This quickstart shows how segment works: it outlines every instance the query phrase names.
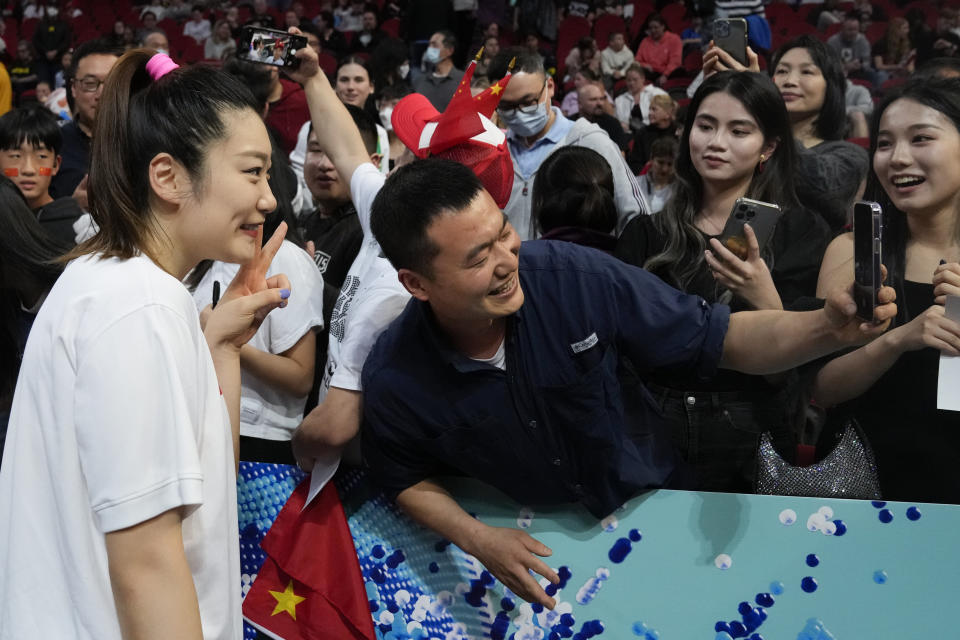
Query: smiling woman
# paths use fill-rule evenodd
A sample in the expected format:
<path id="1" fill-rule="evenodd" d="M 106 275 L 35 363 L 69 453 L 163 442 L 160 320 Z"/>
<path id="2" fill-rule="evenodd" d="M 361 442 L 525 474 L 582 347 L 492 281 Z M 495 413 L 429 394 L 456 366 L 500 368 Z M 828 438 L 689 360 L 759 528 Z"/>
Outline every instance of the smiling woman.
<path id="1" fill-rule="evenodd" d="M 785 102 L 799 151 L 796 176 L 797 192 L 803 204 L 823 217 L 836 235 L 847 224 L 852 203 L 860 192 L 869 168 L 867 155 L 862 148 L 843 140 L 846 128 L 845 95 L 845 79 L 842 64 L 837 53 L 817 38 L 809 35 L 799 37 L 785 44 L 774 57 L 772 76 Z"/>
<path id="2" fill-rule="evenodd" d="M 831 425 L 851 416 L 857 419 L 874 449 L 883 497 L 896 500 L 960 503 L 960 482 L 955 471 L 960 455 L 960 414 L 938 409 L 937 391 L 940 354 L 960 355 L 960 325 L 944 316 L 946 297 L 960 295 L 960 175 L 956 170 L 956 160 L 960 155 L 960 83 L 956 80 L 914 81 L 883 101 L 872 132 L 874 172 L 868 186 L 868 196 L 880 202 L 884 210 L 883 259 L 888 271 L 887 282 L 897 290 L 898 313 L 894 327 L 875 343 L 828 362 L 816 376 L 813 395 L 824 407 L 837 405 Z M 821 292 L 853 273 L 853 240 L 847 233 L 832 242 L 824 259 L 818 288 Z"/>
<path id="3" fill-rule="evenodd" d="M 248 90 L 234 78 L 208 67 L 179 68 L 168 56 L 140 48 L 123 55 L 105 80 L 91 154 L 90 203 L 101 232 L 65 257 L 69 262 L 36 316 L 14 398 L 0 482 L 0 545 L 9 555 L 0 576 L 0 619 L 12 635 L 39 637 L 147 637 L 158 630 L 179 638 L 241 636 L 238 584 L 239 570 L 235 472 L 239 417 L 240 351 L 269 311 L 284 304 L 290 294 L 285 276 L 264 277 L 282 240 L 283 228 L 260 250 L 260 226 L 276 204 L 267 182 L 271 144 Z M 194 303 L 180 279 L 203 258 L 245 262 L 202 329 Z M 64 554 L 32 554 L 35 547 L 66 549 Z M 37 484 L 38 471 L 49 480 Z M 49 606 L 62 615 L 46 615 Z"/>
<path id="4" fill-rule="evenodd" d="M 771 80 L 759 73 L 725 72 L 710 76 L 697 91 L 689 107 L 676 162 L 678 181 L 674 196 L 657 215 L 637 217 L 626 226 L 614 254 L 626 262 L 646 268 L 667 283 L 711 302 L 725 302 L 735 309 L 778 309 L 814 292 L 816 274 L 829 234 L 820 218 L 799 206 L 792 181 L 796 152 L 785 106 Z M 752 492 L 757 439 L 761 431 L 770 430 L 779 448 L 788 453 L 793 442 L 791 406 L 794 387 L 788 382 L 726 371 L 706 382 L 687 371 L 665 369 L 644 373 L 644 383 L 655 391 L 657 404 L 667 417 L 673 442 L 698 474 L 696 488 L 703 490 Z M 754 243 L 745 261 L 730 253 L 717 241 L 738 198 L 743 197 L 779 204 L 783 212 L 768 248 L 762 253 Z"/>

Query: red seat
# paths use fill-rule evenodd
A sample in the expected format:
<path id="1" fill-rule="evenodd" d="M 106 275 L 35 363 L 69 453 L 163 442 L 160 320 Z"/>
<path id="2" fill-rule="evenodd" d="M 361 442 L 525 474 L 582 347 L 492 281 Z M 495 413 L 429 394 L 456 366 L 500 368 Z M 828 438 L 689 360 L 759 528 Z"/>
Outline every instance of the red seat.
<path id="1" fill-rule="evenodd" d="M 25 40 L 31 40 L 39 19 L 33 18 L 31 19 L 23 20 L 20 26 L 19 33 L 20 39 Z"/>
<path id="2" fill-rule="evenodd" d="M 337 66 L 337 59 L 329 53 L 321 52 L 318 57 L 319 66 L 328 77 L 332 78 L 336 74 Z"/>
<path id="3" fill-rule="evenodd" d="M 383 23 L 380 27 L 383 32 L 394 38 L 399 38 L 400 22 L 399 18 L 391 18 Z"/>
<path id="4" fill-rule="evenodd" d="M 888 25 L 886 21 L 880 22 L 872 22 L 868 27 L 864 34 L 868 41 L 872 44 L 874 44 L 885 37 Z"/>
<path id="5" fill-rule="evenodd" d="M 798 18 L 797 13 L 791 5 L 784 2 L 772 2 L 765 7 L 765 13 L 768 21 L 772 27 L 791 21 Z"/>
<path id="6" fill-rule="evenodd" d="M 612 33 L 620 32 L 625 34 L 626 26 L 622 17 L 612 14 L 605 14 L 596 19 L 593 29 L 593 33 L 600 50 L 604 49 L 609 41 L 609 38 Z"/>
<path id="7" fill-rule="evenodd" d="M 673 89 L 684 89 L 691 84 L 692 79 L 687 77 L 677 77 L 668 79 L 661 85 L 662 90 L 669 91 Z"/>
<path id="8" fill-rule="evenodd" d="M 576 45 L 580 38 L 590 35 L 591 31 L 590 23 L 585 18 L 573 16 L 565 18 L 560 24 L 558 28 L 556 55 L 556 59 L 559 66 L 563 65 L 566 58 L 569 53 Z"/>
<path id="9" fill-rule="evenodd" d="M 198 43 L 191 37 L 185 37 L 180 42 L 180 53 L 181 61 L 187 63 L 193 63 L 201 61 L 204 57 L 204 46 Z"/>
<path id="10" fill-rule="evenodd" d="M 697 49 L 690 50 L 683 59 L 683 67 L 687 72 L 688 74 L 693 76 L 697 75 L 702 68 L 703 64 L 702 55 L 701 51 Z"/>
<path id="11" fill-rule="evenodd" d="M 686 25 L 686 5 L 680 2 L 674 2 L 666 6 L 662 9 L 661 14 L 667 25 L 670 30 L 679 35 L 684 29 Z"/>
<path id="12" fill-rule="evenodd" d="M 651 3 L 644 0 L 634 0 L 634 10 L 633 17 L 629 26 L 629 31 L 630 41 L 637 40 L 641 30 L 651 12 Z"/>

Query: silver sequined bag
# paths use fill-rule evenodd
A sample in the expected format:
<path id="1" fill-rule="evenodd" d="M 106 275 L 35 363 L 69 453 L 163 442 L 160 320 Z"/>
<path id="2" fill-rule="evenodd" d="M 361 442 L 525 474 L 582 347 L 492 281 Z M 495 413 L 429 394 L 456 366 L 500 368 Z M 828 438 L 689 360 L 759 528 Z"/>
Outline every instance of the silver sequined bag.
<path id="1" fill-rule="evenodd" d="M 794 466 L 785 461 L 774 448 L 769 432 L 762 433 L 757 458 L 756 493 L 760 494 L 861 499 L 880 499 L 879 483 L 874 458 L 868 442 L 857 424 L 851 421 L 845 428 L 838 442 L 832 451 L 820 461 L 805 467 Z"/>

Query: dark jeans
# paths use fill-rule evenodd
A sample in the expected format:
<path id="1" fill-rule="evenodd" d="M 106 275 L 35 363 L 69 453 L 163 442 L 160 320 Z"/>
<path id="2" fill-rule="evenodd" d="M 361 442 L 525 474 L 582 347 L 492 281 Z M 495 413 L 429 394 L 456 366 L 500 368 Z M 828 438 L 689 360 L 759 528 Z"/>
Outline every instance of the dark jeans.
<path id="1" fill-rule="evenodd" d="M 787 391 L 767 394 L 748 392 L 690 392 L 650 385 L 650 389 L 667 422 L 671 439 L 683 458 L 693 469 L 696 477 L 694 489 L 708 491 L 753 493 L 756 470 L 756 457 L 760 434 L 766 431 L 771 432 L 774 444 L 784 458 L 792 461 L 795 444 L 795 438 L 789 418 L 791 404 L 788 400 Z"/>

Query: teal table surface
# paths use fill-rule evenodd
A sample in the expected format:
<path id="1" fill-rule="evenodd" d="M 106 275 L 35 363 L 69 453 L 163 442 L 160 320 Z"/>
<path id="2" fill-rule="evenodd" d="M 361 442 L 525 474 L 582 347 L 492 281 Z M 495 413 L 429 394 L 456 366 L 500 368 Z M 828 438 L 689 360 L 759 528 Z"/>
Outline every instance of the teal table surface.
<path id="1" fill-rule="evenodd" d="M 476 560 L 405 517 L 395 506 L 370 489 L 361 474 L 351 474 L 338 482 L 360 563 L 378 636 L 387 640 L 409 638 L 499 638 L 519 640 L 566 638 L 722 639 L 735 638 L 806 640 L 960 638 L 956 607 L 960 574 L 960 506 L 658 490 L 632 499 L 611 516 L 599 522 L 577 505 L 543 508 L 520 505 L 480 482 L 458 479 L 445 483 L 464 508 L 485 524 L 521 528 L 553 550 L 546 562 L 565 578 L 554 611 L 539 610 L 519 600 L 490 578 Z M 241 496 L 241 530 L 244 526 L 244 500 Z"/>

